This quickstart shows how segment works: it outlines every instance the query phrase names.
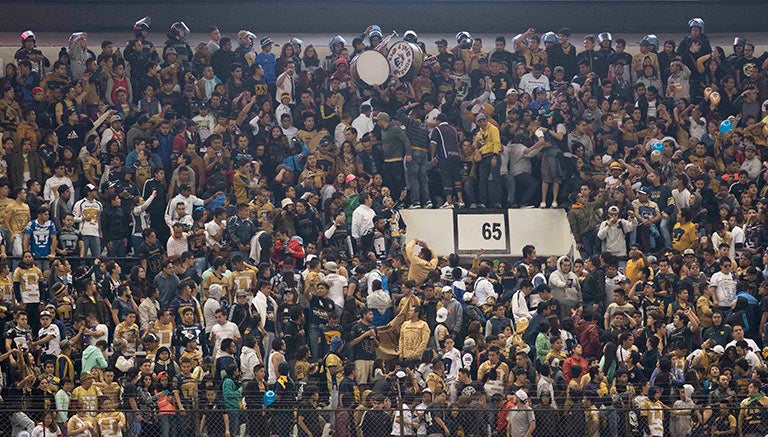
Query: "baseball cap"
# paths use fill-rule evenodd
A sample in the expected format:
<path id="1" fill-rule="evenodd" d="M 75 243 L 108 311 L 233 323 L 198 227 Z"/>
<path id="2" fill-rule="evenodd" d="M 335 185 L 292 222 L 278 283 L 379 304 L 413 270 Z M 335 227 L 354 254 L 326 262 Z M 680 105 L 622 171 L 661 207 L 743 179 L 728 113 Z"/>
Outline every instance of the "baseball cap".
<path id="1" fill-rule="evenodd" d="M 350 174 L 345 177 L 345 183 L 349 183 L 357 178 L 354 174 Z"/>
<path id="2" fill-rule="evenodd" d="M 119 115 L 113 115 L 110 119 L 110 123 L 116 122 L 118 121 L 122 121 L 122 117 Z"/>
<path id="3" fill-rule="evenodd" d="M 713 352 L 719 354 L 719 355 L 723 355 L 725 351 L 722 345 L 715 345 L 712 349 Z"/>
<path id="4" fill-rule="evenodd" d="M 487 117 L 485 113 L 481 112 L 476 117 L 476 121 L 487 120 Z"/>
<path id="5" fill-rule="evenodd" d="M 505 95 L 508 96 L 512 94 L 518 94 L 518 92 L 515 88 L 512 88 L 508 89 Z"/>
<path id="6" fill-rule="evenodd" d="M 247 297 L 248 293 L 248 292 L 244 290 L 240 290 L 236 292 L 236 297 Z"/>
<path id="7" fill-rule="evenodd" d="M 86 187 L 88 191 L 97 191 L 97 187 L 95 185 L 91 184 L 87 184 Z"/>
<path id="8" fill-rule="evenodd" d="M 281 208 L 284 208 L 288 206 L 289 205 L 293 205 L 294 203 L 290 198 L 286 198 L 281 201 Z"/>
<path id="9" fill-rule="evenodd" d="M 34 87 L 31 92 L 34 94 L 35 93 L 42 93 L 44 92 L 43 88 L 39 87 Z"/>
<path id="10" fill-rule="evenodd" d="M 528 400 L 528 396 L 526 392 L 521 389 L 520 389 L 515 392 L 515 396 L 519 399 L 524 402 Z"/>
<path id="11" fill-rule="evenodd" d="M 336 263 L 331 261 L 327 262 L 325 264 L 326 271 L 327 270 L 331 272 L 336 272 L 338 271 L 338 267 Z"/>
<path id="12" fill-rule="evenodd" d="M 50 312 L 48 311 L 43 311 L 40 313 L 40 317 L 52 317 Z"/>
<path id="13" fill-rule="evenodd" d="M 689 248 L 684 250 L 683 255 L 695 255 L 695 251 L 693 249 Z"/>
<path id="14" fill-rule="evenodd" d="M 648 195 L 650 192 L 649 188 L 647 187 L 640 187 L 637 191 L 638 193 Z"/>
<path id="15" fill-rule="evenodd" d="M 424 393 L 430 393 L 430 394 L 434 392 L 428 387 L 426 388 L 424 388 L 421 393 L 423 394 Z"/>
<path id="16" fill-rule="evenodd" d="M 609 213 L 614 213 L 618 214 L 619 213 L 619 209 L 616 205 L 609 207 L 608 210 Z"/>
<path id="17" fill-rule="evenodd" d="M 466 303 L 467 302 L 471 301 L 474 296 L 474 293 L 472 292 L 465 292 L 463 295 L 463 299 Z"/>
<path id="18" fill-rule="evenodd" d="M 438 310 L 436 315 L 436 319 L 437 323 L 442 323 L 446 321 L 447 319 L 448 313 L 447 309 L 443 307 Z"/>
<path id="19" fill-rule="evenodd" d="M 565 72 L 564 67 L 560 66 L 556 66 L 553 71 L 555 73 L 559 73 L 557 72 L 563 73 Z"/>

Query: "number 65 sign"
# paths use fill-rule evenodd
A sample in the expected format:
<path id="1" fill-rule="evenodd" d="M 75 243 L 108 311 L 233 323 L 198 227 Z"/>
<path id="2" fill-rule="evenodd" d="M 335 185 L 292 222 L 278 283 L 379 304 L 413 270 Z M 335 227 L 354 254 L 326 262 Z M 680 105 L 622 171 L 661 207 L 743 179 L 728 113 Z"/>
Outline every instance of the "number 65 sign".
<path id="1" fill-rule="evenodd" d="M 457 254 L 474 254 L 481 248 L 488 254 L 509 254 L 509 224 L 507 214 L 501 213 L 474 214 L 470 213 L 457 213 L 454 217 L 454 228 Z"/>

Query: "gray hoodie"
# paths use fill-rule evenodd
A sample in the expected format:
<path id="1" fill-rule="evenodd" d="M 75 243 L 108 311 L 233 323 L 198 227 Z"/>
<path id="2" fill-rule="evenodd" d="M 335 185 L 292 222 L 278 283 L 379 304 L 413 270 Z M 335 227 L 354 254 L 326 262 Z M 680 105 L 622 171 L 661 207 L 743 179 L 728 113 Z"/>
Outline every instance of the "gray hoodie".
<path id="1" fill-rule="evenodd" d="M 570 261 L 567 256 L 562 256 L 558 259 L 557 266 L 557 270 L 551 273 L 549 279 L 549 284 L 553 297 L 557 299 L 561 305 L 561 317 L 570 316 L 570 310 L 576 308 L 582 304 L 582 295 L 579 281 L 575 273 L 571 271 L 567 273 L 562 270 L 562 265 L 564 261 Z"/>

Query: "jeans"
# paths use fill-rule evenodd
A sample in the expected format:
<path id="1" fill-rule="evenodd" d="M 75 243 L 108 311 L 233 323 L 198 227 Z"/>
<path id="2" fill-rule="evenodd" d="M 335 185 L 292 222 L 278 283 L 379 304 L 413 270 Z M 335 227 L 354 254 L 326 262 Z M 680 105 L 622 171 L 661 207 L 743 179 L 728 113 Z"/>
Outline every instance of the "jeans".
<path id="1" fill-rule="evenodd" d="M 125 243 L 124 239 L 120 239 L 116 240 L 110 240 L 111 245 L 112 243 L 112 248 L 107 247 L 107 256 L 112 257 L 118 257 L 118 258 L 127 256 L 127 247 Z"/>
<path id="2" fill-rule="evenodd" d="M 662 219 L 659 225 L 661 236 L 663 237 L 666 250 L 667 249 L 671 249 L 672 247 L 670 228 L 670 224 L 675 222 L 671 220 L 671 216 L 667 218 L 662 218 Z"/>
<path id="3" fill-rule="evenodd" d="M 82 238 L 84 245 L 84 255 L 92 257 L 101 257 L 101 244 L 100 237 L 98 236 L 83 235 Z"/>
<path id="4" fill-rule="evenodd" d="M 516 195 L 518 199 L 518 204 L 522 206 L 527 206 L 531 204 L 539 184 L 537 182 L 530 173 L 522 173 L 514 176 L 515 182 L 515 187 Z M 517 196 L 517 194 L 522 190 L 522 196 Z"/>
<path id="5" fill-rule="evenodd" d="M 321 353 L 322 351 L 322 346 L 320 342 L 323 338 L 323 333 L 319 325 L 310 325 L 307 340 L 309 343 L 310 348 L 312 357 L 322 357 Z"/>
<path id="6" fill-rule="evenodd" d="M 583 247 L 582 252 L 582 257 L 585 259 L 599 252 L 600 247 L 600 241 L 597 235 L 597 230 L 596 228 L 589 231 L 585 232 L 581 235 L 582 243 Z"/>
<path id="7" fill-rule="evenodd" d="M 393 162 L 387 162 L 383 163 L 382 174 L 384 186 L 389 186 L 392 196 L 398 197 L 405 186 L 405 169 L 403 161 L 397 161 Z"/>
<path id="8" fill-rule="evenodd" d="M 478 202 L 481 204 L 488 205 L 492 205 L 499 202 L 497 193 L 500 177 L 500 166 L 497 158 L 496 166 L 492 166 L 493 155 L 485 155 L 479 163 L 478 180 L 479 185 Z"/>
<path id="9" fill-rule="evenodd" d="M 507 207 L 511 205 L 516 204 L 516 184 L 515 177 L 511 174 L 507 173 L 507 174 L 502 175 L 506 191 L 506 201 Z"/>
<path id="10" fill-rule="evenodd" d="M 410 194 L 411 205 L 424 205 L 429 199 L 429 193 L 427 175 L 427 168 L 428 156 L 427 152 L 419 150 L 412 150 L 412 160 L 405 163 L 405 167 L 407 179 L 407 183 Z M 395 195 L 394 191 L 392 194 Z"/>
<path id="11" fill-rule="evenodd" d="M 228 410 L 227 412 L 229 419 L 229 428 L 231 437 L 236 437 L 240 434 L 239 429 L 240 424 L 239 421 L 240 410 Z"/>
<path id="12" fill-rule="evenodd" d="M 172 426 L 175 425 L 175 416 L 168 414 L 159 414 L 160 437 L 169 437 L 170 435 Z"/>
<path id="13" fill-rule="evenodd" d="M 472 177 L 467 177 L 462 186 L 462 190 L 465 204 L 471 204 L 476 203 L 477 198 L 476 197 L 476 180 Z"/>

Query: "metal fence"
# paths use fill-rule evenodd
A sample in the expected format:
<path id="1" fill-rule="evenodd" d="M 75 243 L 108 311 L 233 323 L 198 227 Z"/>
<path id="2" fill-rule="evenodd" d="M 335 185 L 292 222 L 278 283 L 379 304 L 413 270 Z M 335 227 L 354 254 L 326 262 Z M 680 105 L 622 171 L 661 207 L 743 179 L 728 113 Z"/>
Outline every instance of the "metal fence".
<path id="1" fill-rule="evenodd" d="M 490 437 L 523 435 L 534 421 L 533 436 L 561 436 L 565 432 L 569 437 L 584 436 L 618 437 L 629 436 L 711 436 L 713 430 L 732 432 L 722 435 L 763 436 L 768 432 L 768 418 L 765 407 L 734 408 L 717 405 L 678 409 L 651 409 L 606 405 L 600 407 L 579 405 L 568 409 L 534 405 L 529 409 L 506 409 L 475 402 L 441 408 L 391 405 L 387 402 L 373 406 L 353 405 L 349 408 L 330 409 L 325 406 L 303 402 L 293 406 L 228 410 L 219 404 L 209 408 L 169 412 L 150 410 L 89 411 L 76 414 L 50 410 L 0 411 L 0 436 L 29 437 L 24 432 L 32 434 L 50 411 L 63 435 L 70 437 L 119 437 L 272 437 L 329 436 L 354 437 L 401 436 Z"/>

